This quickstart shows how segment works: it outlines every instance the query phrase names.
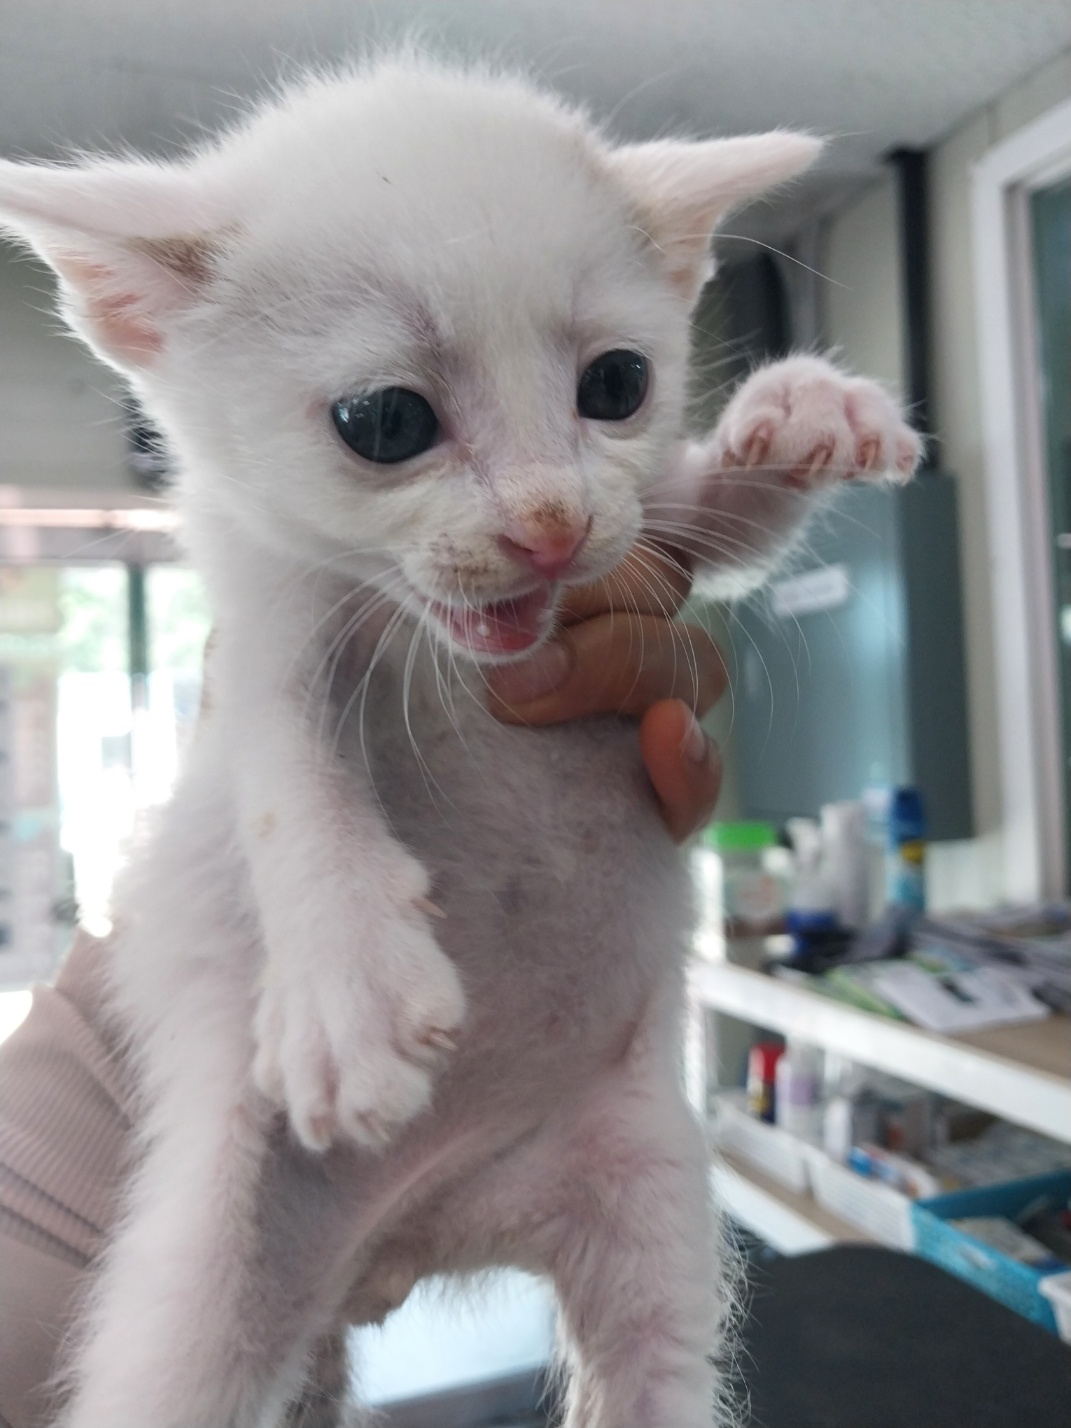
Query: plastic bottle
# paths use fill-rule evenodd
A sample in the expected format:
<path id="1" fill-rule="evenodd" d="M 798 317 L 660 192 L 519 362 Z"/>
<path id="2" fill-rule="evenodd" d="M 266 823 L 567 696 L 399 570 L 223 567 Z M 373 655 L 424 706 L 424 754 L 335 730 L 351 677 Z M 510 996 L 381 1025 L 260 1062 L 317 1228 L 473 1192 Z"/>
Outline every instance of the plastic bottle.
<path id="1" fill-rule="evenodd" d="M 792 845 L 795 861 L 795 872 L 786 917 L 786 926 L 795 939 L 798 951 L 810 938 L 819 938 L 837 929 L 839 925 L 827 874 L 824 842 L 820 825 L 811 818 L 792 818 L 787 821 L 786 830 Z"/>
<path id="2" fill-rule="evenodd" d="M 704 835 L 704 843 L 718 855 L 721 865 L 721 895 L 725 934 L 729 937 L 750 937 L 767 935 L 780 930 L 783 925 L 787 891 L 786 879 L 779 866 L 776 827 L 771 823 L 759 821 L 711 824 Z"/>
<path id="3" fill-rule="evenodd" d="M 806 1045 L 790 1043 L 785 1053 L 778 1061 L 775 1074 L 775 1123 L 787 1132 L 809 1142 L 816 1142 L 819 1137 L 819 1091 L 821 1068 L 821 1054 L 816 1048 Z"/>
<path id="4" fill-rule="evenodd" d="M 867 923 L 873 923 L 881 917 L 887 905 L 886 890 L 889 835 L 889 812 L 893 791 L 887 784 L 873 783 L 863 788 L 860 799 L 865 811 L 865 850 L 867 873 Z"/>
<path id="5" fill-rule="evenodd" d="M 824 805 L 820 811 L 826 878 L 833 906 L 841 926 L 856 932 L 869 922 L 867 854 L 867 811 L 861 801 L 843 801 Z"/>
<path id="6" fill-rule="evenodd" d="M 888 816 L 888 846 L 886 870 L 886 893 L 888 902 L 922 911 L 925 907 L 925 820 L 923 804 L 918 790 L 912 787 L 902 787 L 895 790 L 890 801 Z"/>
<path id="7" fill-rule="evenodd" d="M 761 1042 L 752 1046 L 748 1059 L 747 1092 L 748 1111 L 757 1118 L 772 1123 L 775 1117 L 776 1069 L 785 1049 L 778 1043 Z"/>

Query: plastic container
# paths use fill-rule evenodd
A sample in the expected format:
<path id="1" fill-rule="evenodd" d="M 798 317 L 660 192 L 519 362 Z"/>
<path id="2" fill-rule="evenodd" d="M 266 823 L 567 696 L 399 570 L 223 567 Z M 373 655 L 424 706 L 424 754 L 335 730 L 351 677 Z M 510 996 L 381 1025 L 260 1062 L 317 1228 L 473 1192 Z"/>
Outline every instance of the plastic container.
<path id="1" fill-rule="evenodd" d="M 1044 1276 L 1039 1285 L 1040 1292 L 1052 1304 L 1058 1333 L 1063 1340 L 1071 1344 L 1071 1270 L 1070 1272 Z"/>
<path id="2" fill-rule="evenodd" d="M 890 1151 L 917 1158 L 925 1156 L 933 1137 L 933 1095 L 929 1091 L 888 1076 L 877 1079 L 874 1088 L 880 1100 L 880 1132 L 879 1143 Z"/>
<path id="3" fill-rule="evenodd" d="M 865 1143 L 851 1149 L 847 1162 L 850 1169 L 866 1178 L 875 1179 L 912 1199 L 932 1197 L 942 1193 L 942 1186 L 937 1177 L 921 1162 L 898 1154 L 878 1145 Z"/>
<path id="4" fill-rule="evenodd" d="M 735 1154 L 794 1191 L 805 1192 L 809 1185 L 807 1148 L 794 1137 L 772 1125 L 756 1119 L 747 1112 L 744 1092 L 729 1091 L 717 1095 L 714 1108 L 713 1135 L 714 1144 L 721 1150 Z"/>
<path id="5" fill-rule="evenodd" d="M 1046 1278 L 1068 1278 L 1042 1271 L 1018 1261 L 985 1244 L 946 1221 L 977 1216 L 995 1216 L 1013 1219 L 1037 1199 L 1047 1196 L 1064 1203 L 1071 1195 L 1071 1170 L 987 1187 L 977 1187 L 913 1203 L 917 1253 L 955 1274 L 1051 1332 L 1058 1331 L 1054 1303 L 1041 1289 Z"/>
<path id="6" fill-rule="evenodd" d="M 812 1192 L 819 1204 L 879 1242 L 893 1248 L 909 1251 L 915 1249 L 915 1229 L 912 1216 L 912 1201 L 905 1195 L 879 1181 L 862 1177 L 815 1148 L 808 1153 L 809 1170 Z"/>
<path id="7" fill-rule="evenodd" d="M 925 910 L 925 818 L 921 795 L 912 786 L 895 789 L 890 801 L 888 813 L 888 852 L 886 893 L 888 902 L 920 911 Z"/>
<path id="8" fill-rule="evenodd" d="M 757 821 L 731 823 L 713 823 L 704 834 L 704 844 L 718 855 L 721 863 L 721 901 L 725 934 L 729 937 L 763 937 L 782 929 L 788 890 L 783 854 L 777 843 L 777 830 L 772 823 Z"/>
<path id="9" fill-rule="evenodd" d="M 789 899 L 789 908 L 801 926 L 831 927 L 837 925 L 834 897 L 829 881 L 827 863 L 827 851 L 821 826 L 812 818 L 797 817 L 789 819 L 786 824 L 786 832 L 791 843 L 794 856 L 794 877 Z"/>
<path id="10" fill-rule="evenodd" d="M 747 1111 L 758 1120 L 770 1123 L 775 1122 L 776 1078 L 777 1068 L 785 1049 L 780 1043 L 758 1042 L 751 1047 L 748 1058 L 746 1097 Z"/>

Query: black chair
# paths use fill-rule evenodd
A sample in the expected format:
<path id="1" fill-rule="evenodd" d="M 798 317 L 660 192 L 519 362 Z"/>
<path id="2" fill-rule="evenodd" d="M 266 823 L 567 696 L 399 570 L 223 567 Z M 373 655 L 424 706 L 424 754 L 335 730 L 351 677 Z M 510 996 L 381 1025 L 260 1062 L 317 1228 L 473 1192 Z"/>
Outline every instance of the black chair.
<path id="1" fill-rule="evenodd" d="M 852 1245 L 752 1265 L 749 1311 L 743 1327 L 737 1369 L 754 1428 L 1071 1428 L 1071 1350 L 1056 1337 L 926 1261 L 887 1249 Z"/>

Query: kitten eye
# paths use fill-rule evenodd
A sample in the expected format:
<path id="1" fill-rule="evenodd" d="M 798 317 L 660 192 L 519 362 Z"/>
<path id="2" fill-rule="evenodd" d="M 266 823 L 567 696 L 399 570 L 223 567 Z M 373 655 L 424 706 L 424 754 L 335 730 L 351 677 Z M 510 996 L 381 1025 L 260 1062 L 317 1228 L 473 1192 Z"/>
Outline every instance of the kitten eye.
<path id="1" fill-rule="evenodd" d="M 577 406 L 581 416 L 600 421 L 621 421 L 633 415 L 643 402 L 647 390 L 649 370 L 647 360 L 637 352 L 616 348 L 601 355 L 592 362 L 582 375 L 578 386 Z"/>
<path id="2" fill-rule="evenodd" d="M 433 446 L 439 434 L 438 419 L 429 403 L 417 393 L 401 388 L 388 388 L 340 399 L 331 406 L 332 419 L 339 434 L 353 451 L 368 461 L 385 464 L 398 463 L 415 457 Z"/>

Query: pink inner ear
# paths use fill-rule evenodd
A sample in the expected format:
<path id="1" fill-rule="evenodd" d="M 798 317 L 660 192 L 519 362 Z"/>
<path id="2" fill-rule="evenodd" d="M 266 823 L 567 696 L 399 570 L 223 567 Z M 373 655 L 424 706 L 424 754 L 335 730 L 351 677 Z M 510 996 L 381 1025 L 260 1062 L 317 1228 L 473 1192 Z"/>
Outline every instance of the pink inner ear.
<path id="1" fill-rule="evenodd" d="M 160 350 L 163 344 L 160 334 L 143 308 L 137 293 L 116 290 L 114 275 L 106 266 L 78 256 L 66 253 L 52 257 L 56 268 L 78 296 L 83 310 L 101 344 L 118 357 L 143 360 Z"/>
<path id="2" fill-rule="evenodd" d="M 137 299 L 134 294 L 113 294 L 90 296 L 86 303 L 87 314 L 100 334 L 101 340 L 119 355 L 135 358 L 145 358 L 159 351 L 162 346 L 162 339 L 145 314 L 137 310 Z"/>

